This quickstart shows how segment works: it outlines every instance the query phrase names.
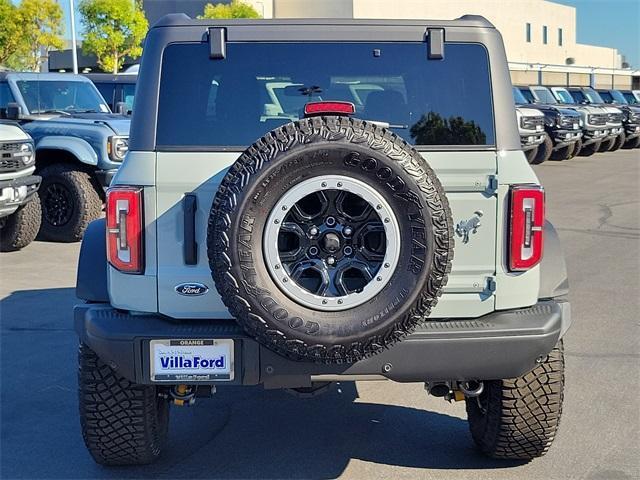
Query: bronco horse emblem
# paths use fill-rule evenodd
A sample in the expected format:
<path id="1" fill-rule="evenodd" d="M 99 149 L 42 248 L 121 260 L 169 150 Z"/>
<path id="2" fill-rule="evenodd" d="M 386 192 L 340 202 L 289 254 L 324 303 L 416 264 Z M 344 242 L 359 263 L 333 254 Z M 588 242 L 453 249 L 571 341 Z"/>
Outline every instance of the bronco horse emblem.
<path id="1" fill-rule="evenodd" d="M 462 243 L 469 243 L 469 237 L 471 233 L 476 233 L 478 228 L 481 226 L 480 219 L 483 215 L 483 211 L 479 210 L 474 212 L 474 215 L 468 220 L 461 220 L 456 226 L 456 234 L 460 237 L 462 237 Z"/>

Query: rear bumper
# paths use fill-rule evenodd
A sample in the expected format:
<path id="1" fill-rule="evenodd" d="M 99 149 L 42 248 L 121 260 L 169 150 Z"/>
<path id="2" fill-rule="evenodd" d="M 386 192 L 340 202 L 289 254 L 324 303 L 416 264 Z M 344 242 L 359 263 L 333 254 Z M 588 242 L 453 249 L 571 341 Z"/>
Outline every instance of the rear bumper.
<path id="1" fill-rule="evenodd" d="M 325 365 L 289 360 L 265 348 L 246 335 L 236 323 L 228 320 L 200 320 L 176 321 L 157 316 L 137 315 L 119 311 L 106 304 L 81 304 L 74 308 L 74 324 L 81 341 L 94 350 L 103 361 L 132 381 L 142 384 L 152 384 L 149 373 L 150 367 L 149 342 L 153 339 L 235 339 L 235 375 L 233 381 L 223 383 L 249 385 L 263 384 L 267 388 L 277 388 L 310 386 L 312 380 L 344 378 L 349 379 L 383 377 L 400 382 L 420 382 L 438 380 L 483 380 L 517 377 L 533 369 L 538 358 L 549 353 L 571 323 L 570 304 L 564 301 L 544 300 L 528 308 L 496 312 L 476 319 L 427 322 L 401 342 L 379 354 L 350 365 Z"/>

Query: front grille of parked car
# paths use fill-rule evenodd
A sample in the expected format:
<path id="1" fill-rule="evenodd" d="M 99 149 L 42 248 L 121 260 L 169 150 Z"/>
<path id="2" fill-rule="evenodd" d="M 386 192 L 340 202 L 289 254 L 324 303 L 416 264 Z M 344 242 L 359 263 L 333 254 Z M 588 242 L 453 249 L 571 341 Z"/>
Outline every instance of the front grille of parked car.
<path id="1" fill-rule="evenodd" d="M 607 114 L 591 114 L 593 115 L 589 115 L 589 120 L 592 125 L 602 126 L 606 125 L 608 117 Z"/>
<path id="2" fill-rule="evenodd" d="M 632 123 L 640 123 L 640 112 L 638 113 L 633 113 L 629 115 L 629 121 Z"/>
<path id="3" fill-rule="evenodd" d="M 608 121 L 612 123 L 621 123 L 623 118 L 623 115 L 620 113 L 609 113 L 608 116 Z"/>
<path id="4" fill-rule="evenodd" d="M 0 145 L 0 172 L 3 173 L 16 171 L 20 169 L 24 166 L 21 157 L 14 157 L 13 154 L 20 151 L 21 143 L 4 143 Z"/>

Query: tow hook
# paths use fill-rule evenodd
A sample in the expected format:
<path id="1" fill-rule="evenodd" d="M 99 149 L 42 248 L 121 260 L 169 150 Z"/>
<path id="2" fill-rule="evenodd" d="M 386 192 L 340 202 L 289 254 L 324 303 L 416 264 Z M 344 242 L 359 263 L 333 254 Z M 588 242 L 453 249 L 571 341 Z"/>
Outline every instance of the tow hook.
<path id="1" fill-rule="evenodd" d="M 192 406 L 195 402 L 195 389 L 189 386 L 181 384 L 171 388 L 170 393 L 172 400 L 173 404 L 177 406 Z"/>
<path id="2" fill-rule="evenodd" d="M 425 383 L 425 388 L 432 396 L 443 398 L 448 401 L 461 401 L 467 398 L 472 398 L 479 397 L 482 393 L 484 389 L 484 384 L 480 381 L 452 381 L 450 382 L 437 382 Z"/>

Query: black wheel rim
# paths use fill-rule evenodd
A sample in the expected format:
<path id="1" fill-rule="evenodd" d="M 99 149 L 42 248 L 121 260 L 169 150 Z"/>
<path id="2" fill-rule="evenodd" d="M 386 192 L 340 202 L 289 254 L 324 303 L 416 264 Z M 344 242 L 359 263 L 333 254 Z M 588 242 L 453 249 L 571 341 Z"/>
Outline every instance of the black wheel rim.
<path id="1" fill-rule="evenodd" d="M 67 187 L 60 183 L 50 183 L 46 188 L 43 197 L 43 211 L 45 220 L 51 225 L 56 227 L 63 226 L 69 222 L 74 212 L 74 205 L 71 193 Z"/>

